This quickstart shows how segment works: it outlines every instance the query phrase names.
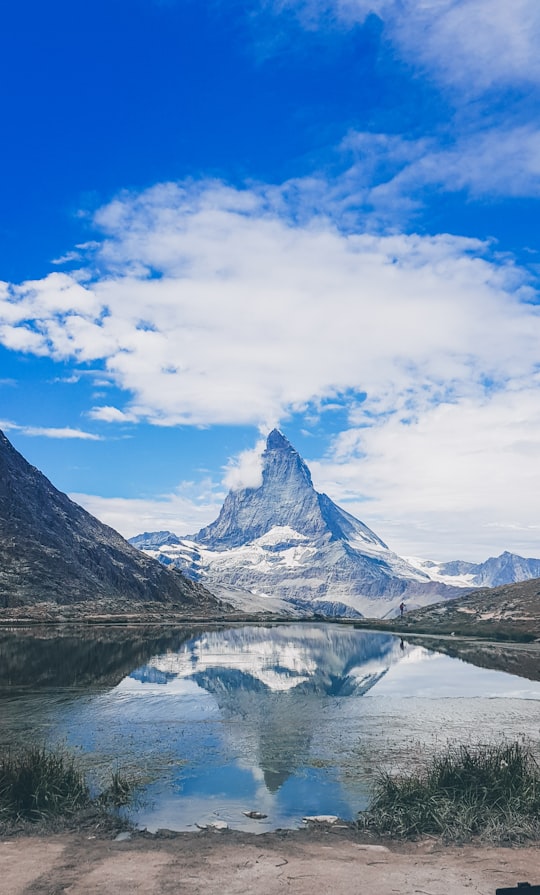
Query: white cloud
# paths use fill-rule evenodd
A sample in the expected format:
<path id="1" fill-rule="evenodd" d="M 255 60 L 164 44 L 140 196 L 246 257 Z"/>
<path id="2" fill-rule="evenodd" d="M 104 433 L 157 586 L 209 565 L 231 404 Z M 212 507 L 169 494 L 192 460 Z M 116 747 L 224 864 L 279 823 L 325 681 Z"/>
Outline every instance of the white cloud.
<path id="1" fill-rule="evenodd" d="M 104 273 L 86 284 L 59 273 L 11 288 L 0 302 L 0 341 L 9 346 L 29 332 L 36 341 L 24 349 L 65 360 L 104 362 L 110 380 L 133 396 L 127 407 L 95 407 L 90 415 L 110 422 L 143 419 L 162 425 L 257 424 L 278 420 L 316 400 L 354 389 L 368 393 L 367 408 L 378 413 L 401 406 L 410 413 L 443 397 L 483 391 L 486 379 L 500 384 L 535 370 L 540 327 L 538 309 L 525 301 L 531 294 L 519 269 L 488 257 L 488 248 L 478 241 L 449 236 L 342 234 L 329 219 L 294 222 L 285 216 L 284 194 L 264 187 L 240 190 L 211 182 L 192 186 L 162 185 L 136 196 L 124 196 L 102 209 L 97 218 L 107 232 L 97 256 Z"/>
<path id="2" fill-rule="evenodd" d="M 51 263 L 58 266 L 77 260 L 77 261 L 81 259 L 81 255 L 79 251 L 72 250 L 68 252 L 63 255 L 58 257 L 51 260 Z"/>
<path id="3" fill-rule="evenodd" d="M 95 407 L 88 411 L 88 416 L 93 419 L 111 423 L 120 422 L 130 422 L 135 421 L 136 417 L 113 406 L 109 405 L 102 405 L 104 406 Z"/>
<path id="4" fill-rule="evenodd" d="M 313 465 L 316 483 L 334 499 L 352 501 L 351 508 L 398 551 L 446 557 L 480 558 L 500 547 L 538 555 L 534 498 L 540 484 L 536 467 L 540 436 L 538 364 L 540 309 L 524 273 L 479 241 L 452 236 L 386 235 L 340 231 L 330 216 L 314 218 L 295 187 L 234 189 L 218 182 L 186 185 L 165 184 L 136 196 L 124 195 L 98 213 L 105 235 L 78 276 L 58 274 L 0 291 L 0 341 L 9 346 L 33 336 L 24 349 L 68 361 L 104 365 L 107 381 L 127 392 L 126 407 L 106 405 L 88 410 L 91 417 L 113 424 L 147 419 L 158 425 L 271 424 L 327 403 L 348 407 L 349 424 L 330 458 Z M 202 503 L 183 493 L 154 501 L 84 498 L 89 509 L 129 536 L 146 529 L 167 528 L 183 533 L 196 530 L 216 516 L 220 503 L 215 493 Z M 257 452 L 247 451 L 226 469 L 226 486 L 257 485 L 261 472 Z M 99 437 L 73 429 L 32 430 L 53 437 Z"/>
<path id="5" fill-rule="evenodd" d="M 91 440 L 95 441 L 102 440 L 102 436 L 87 432 L 79 429 L 68 427 L 45 427 L 20 425 L 8 420 L 0 420 L 0 429 L 6 432 L 11 431 L 16 431 L 23 435 L 35 437 L 44 437 L 56 439 L 70 439 Z"/>
<path id="6" fill-rule="evenodd" d="M 225 475 L 223 481 L 224 486 L 231 490 L 239 490 L 245 488 L 258 488 L 262 483 L 262 453 L 265 447 L 265 439 L 260 439 L 254 448 L 240 452 L 236 457 L 231 459 L 225 470 Z"/>
<path id="7" fill-rule="evenodd" d="M 444 404 L 428 409 L 416 420 L 406 423 L 396 415 L 375 428 L 352 428 L 338 436 L 328 457 L 312 464 L 315 485 L 338 501 L 342 501 L 399 552 L 443 559 L 465 558 L 478 561 L 508 549 L 529 556 L 540 556 L 540 522 L 537 499 L 540 488 L 540 403 L 538 399 L 538 380 L 536 376 L 528 385 L 500 392 L 484 398 L 468 397 L 455 404 Z"/>
<path id="8" fill-rule="evenodd" d="M 146 531 L 168 530 L 178 535 L 194 534 L 218 515 L 223 496 L 217 492 L 205 493 L 204 483 L 200 483 L 198 487 L 203 493 L 196 499 L 193 487 L 179 486 L 177 492 L 153 499 L 135 498 L 102 497 L 95 495 L 73 493 L 69 496 L 93 515 L 128 538 Z"/>
<path id="9" fill-rule="evenodd" d="M 385 24 L 384 34 L 409 64 L 426 71 L 441 83 L 468 95 L 478 95 L 494 87 L 539 85 L 540 81 L 540 59 L 537 50 L 540 39 L 540 7 L 535 0 L 449 0 L 274 0 L 276 12 L 295 11 L 306 28 L 326 26 L 333 21 L 348 27 L 364 22 L 370 14 L 377 14 Z"/>
<path id="10" fill-rule="evenodd" d="M 391 135 L 361 132 L 348 134 L 341 146 L 342 151 L 352 156 L 353 164 L 334 181 L 331 201 L 345 209 L 360 206 L 371 210 L 372 219 L 395 222 L 416 212 L 425 198 L 432 199 L 434 189 L 450 193 L 464 191 L 474 198 L 522 197 L 531 198 L 540 196 L 540 129 L 534 124 L 511 126 L 505 124 L 457 134 L 451 141 L 426 137 L 414 140 Z"/>
<path id="11" fill-rule="evenodd" d="M 540 8 L 535 0 L 515 0 L 510 4 L 505 0 L 428 0 L 424 2 L 406 0 L 405 4 L 395 2 L 390 21 L 390 34 L 409 60 L 415 58 L 443 82 L 452 85 L 469 94 L 476 94 L 494 86 L 540 84 L 540 61 L 537 50 L 540 33 Z"/>

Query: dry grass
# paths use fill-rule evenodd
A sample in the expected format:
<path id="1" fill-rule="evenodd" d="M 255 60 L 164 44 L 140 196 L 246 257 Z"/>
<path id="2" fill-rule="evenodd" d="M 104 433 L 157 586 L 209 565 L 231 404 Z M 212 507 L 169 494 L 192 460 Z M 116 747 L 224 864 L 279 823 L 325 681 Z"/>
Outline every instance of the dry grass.
<path id="1" fill-rule="evenodd" d="M 451 747 L 431 760 L 422 771 L 409 775 L 394 776 L 383 772 L 376 783 L 373 800 L 368 810 L 360 816 L 359 825 L 376 833 L 397 838 L 413 838 L 427 834 L 439 836 L 446 841 L 462 842 L 475 838 L 492 842 L 518 842 L 540 839 L 540 770 L 530 749 L 517 743 L 475 747 Z"/>
<path id="2" fill-rule="evenodd" d="M 93 799 L 84 774 L 77 764 L 75 757 L 62 748 L 52 751 L 37 746 L 23 749 L 17 752 L 10 750 L 0 756 L 0 822 L 6 824 L 22 821 L 35 823 L 57 818 L 71 818 L 88 809 L 96 809 L 104 812 L 129 802 L 133 787 L 118 771 L 113 774 L 110 786 Z"/>

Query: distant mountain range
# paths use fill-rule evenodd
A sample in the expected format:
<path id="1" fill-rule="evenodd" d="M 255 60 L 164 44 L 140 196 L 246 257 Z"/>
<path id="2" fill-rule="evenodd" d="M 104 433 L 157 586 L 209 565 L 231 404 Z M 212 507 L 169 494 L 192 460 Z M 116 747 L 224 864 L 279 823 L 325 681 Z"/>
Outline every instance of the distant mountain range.
<path id="1" fill-rule="evenodd" d="M 434 578 L 449 583 L 455 583 L 465 587 L 494 587 L 540 577 L 540 559 L 527 558 L 505 551 L 500 556 L 489 558 L 485 562 L 477 564 L 460 560 L 441 563 L 430 561 L 408 560 Z"/>
<path id="2" fill-rule="evenodd" d="M 281 612 L 298 610 L 328 616 L 385 616 L 396 612 L 400 601 L 405 599 L 410 607 L 424 605 L 463 593 L 464 581 L 452 581 L 396 554 L 362 522 L 338 506 L 326 495 L 315 491 L 307 465 L 282 433 L 275 429 L 269 434 L 262 458 L 262 480 L 260 486 L 230 491 L 216 520 L 192 536 L 180 537 L 168 531 L 141 534 L 131 539 L 131 543 L 166 565 L 178 568 L 241 608 L 255 610 L 265 606 Z"/>
<path id="3" fill-rule="evenodd" d="M 55 488 L 45 476 L 22 457 L 0 431 L 0 607 L 17 607 L 47 601 L 58 604 L 69 604 L 102 600 L 132 603 L 146 602 L 173 605 L 196 615 L 217 609 L 216 599 L 202 587 L 176 570 L 169 570 L 134 548 L 115 531 L 99 521 Z"/>

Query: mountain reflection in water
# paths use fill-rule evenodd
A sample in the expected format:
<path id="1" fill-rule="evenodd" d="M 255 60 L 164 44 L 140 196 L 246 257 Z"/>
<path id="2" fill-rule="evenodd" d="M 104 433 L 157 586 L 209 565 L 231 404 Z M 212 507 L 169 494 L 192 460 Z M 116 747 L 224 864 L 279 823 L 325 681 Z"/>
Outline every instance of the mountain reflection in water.
<path id="1" fill-rule="evenodd" d="M 357 632 L 328 626 L 290 626 L 269 628 L 249 628 L 208 633 L 183 645 L 177 652 L 157 657 L 150 664 L 132 673 L 131 678 L 145 684 L 171 685 L 173 681 L 189 680 L 214 697 L 223 721 L 246 722 L 257 731 L 252 762 L 261 769 L 268 791 L 275 792 L 296 769 L 305 764 L 312 738 L 317 729 L 322 696 L 343 697 L 365 694 L 402 655 L 395 637 L 368 633 L 359 637 Z M 238 728 L 232 723 L 228 729 L 233 738 Z"/>
<path id="2" fill-rule="evenodd" d="M 184 829 L 220 818 L 234 827 L 255 830 L 299 825 L 304 814 L 329 813 L 351 818 L 367 803 L 373 774 L 382 767 L 407 769 L 447 741 L 499 740 L 502 735 L 540 738 L 540 686 L 509 674 L 481 668 L 390 636 L 339 625 L 299 623 L 219 629 L 183 628 L 178 630 L 89 628 L 79 632 L 55 630 L 0 632 L 0 707 L 2 743 L 13 744 L 30 739 L 79 747 L 89 768 L 97 772 L 113 763 L 144 781 L 144 798 L 134 817 L 142 826 Z M 243 815 L 253 809 L 269 815 L 266 821 L 250 820 Z"/>

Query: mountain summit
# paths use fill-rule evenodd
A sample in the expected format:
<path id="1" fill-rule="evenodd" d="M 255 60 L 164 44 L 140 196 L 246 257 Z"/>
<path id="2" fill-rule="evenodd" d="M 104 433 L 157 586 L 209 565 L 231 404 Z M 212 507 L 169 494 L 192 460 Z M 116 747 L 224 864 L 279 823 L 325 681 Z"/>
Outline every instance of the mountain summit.
<path id="1" fill-rule="evenodd" d="M 217 520 L 200 531 L 194 538 L 197 542 L 218 550 L 236 547 L 261 537 L 277 526 L 286 526 L 293 529 L 296 533 L 318 543 L 353 537 L 363 540 L 368 544 L 387 549 L 385 544 L 366 526 L 341 509 L 326 496 L 315 491 L 309 469 L 299 454 L 279 430 L 273 429 L 268 436 L 265 450 L 262 455 L 262 483 L 260 487 L 229 491 Z"/>
<path id="2" fill-rule="evenodd" d="M 230 491 L 216 520 L 192 536 L 180 538 L 169 532 L 149 533 L 137 536 L 131 542 L 165 564 L 176 566 L 226 597 L 225 588 L 250 591 L 254 600 L 242 608 L 261 608 L 265 601 L 271 606 L 274 598 L 291 606 L 326 615 L 369 615 L 380 617 L 395 611 L 402 598 L 412 599 L 414 605 L 423 605 L 443 596 L 454 596 L 457 591 L 431 579 L 427 572 L 412 565 L 391 551 L 383 541 L 362 522 L 338 506 L 326 495 L 315 491 L 308 466 L 283 434 L 275 428 L 270 432 L 261 458 L 262 476 L 260 486 Z"/>

